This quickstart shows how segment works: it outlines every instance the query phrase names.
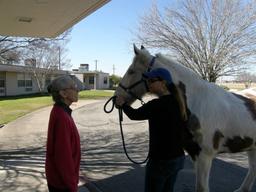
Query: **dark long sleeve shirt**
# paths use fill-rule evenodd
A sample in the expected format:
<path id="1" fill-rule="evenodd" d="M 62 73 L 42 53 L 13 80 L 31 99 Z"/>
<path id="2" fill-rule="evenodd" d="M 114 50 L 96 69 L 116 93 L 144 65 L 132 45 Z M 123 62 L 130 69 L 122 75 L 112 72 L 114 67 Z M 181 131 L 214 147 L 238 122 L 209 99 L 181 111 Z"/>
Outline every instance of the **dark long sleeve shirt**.
<path id="1" fill-rule="evenodd" d="M 162 160 L 165 159 L 170 159 L 178 157 L 184 155 L 182 144 L 182 121 L 180 117 L 179 106 L 173 95 L 166 95 L 150 101 L 139 108 L 135 109 L 127 105 L 123 105 L 123 111 L 130 119 L 135 120 L 148 120 L 149 124 L 149 134 L 150 138 L 149 151 L 149 158 Z"/>
<path id="2" fill-rule="evenodd" d="M 55 104 L 51 112 L 48 129 L 47 145 L 46 158 L 46 166 L 45 164 L 47 182 L 52 186 L 61 189 L 65 189 L 71 192 L 77 192 L 78 189 L 79 171 L 81 155 L 80 148 L 80 138 L 75 124 L 71 115 L 71 109 L 66 105 L 62 103 L 58 103 L 60 104 Z"/>

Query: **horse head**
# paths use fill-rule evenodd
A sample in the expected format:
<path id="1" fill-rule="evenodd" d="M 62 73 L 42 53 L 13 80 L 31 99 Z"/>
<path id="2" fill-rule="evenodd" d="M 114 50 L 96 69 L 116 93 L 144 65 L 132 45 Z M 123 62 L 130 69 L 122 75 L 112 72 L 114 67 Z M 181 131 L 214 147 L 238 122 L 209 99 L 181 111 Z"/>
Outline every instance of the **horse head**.
<path id="1" fill-rule="evenodd" d="M 143 77 L 143 73 L 149 71 L 154 68 L 161 67 L 168 69 L 172 77 L 173 83 L 177 86 L 183 86 L 181 87 L 185 92 L 184 88 L 186 84 L 190 87 L 192 91 L 194 85 L 191 83 L 195 79 L 199 79 L 194 77 L 195 75 L 191 70 L 175 62 L 168 58 L 165 58 L 162 54 L 158 54 L 155 56 L 151 55 L 147 49 L 142 46 L 139 50 L 134 44 L 134 51 L 135 55 L 132 63 L 129 67 L 121 81 L 115 92 L 115 95 L 122 95 L 125 99 L 128 104 L 130 104 L 136 100 L 141 98 L 147 91 L 147 86 Z"/>
<path id="2" fill-rule="evenodd" d="M 147 92 L 147 88 L 145 80 L 143 78 L 143 73 L 149 70 L 153 64 L 154 63 L 154 59 L 155 57 L 150 54 L 142 45 L 141 49 L 137 48 L 134 44 L 134 51 L 135 55 L 132 63 L 129 67 L 122 79 L 120 83 L 115 92 L 115 95 L 121 95 L 124 97 L 128 104 L 134 103 L 133 102 L 137 99 L 141 99 L 142 96 Z"/>

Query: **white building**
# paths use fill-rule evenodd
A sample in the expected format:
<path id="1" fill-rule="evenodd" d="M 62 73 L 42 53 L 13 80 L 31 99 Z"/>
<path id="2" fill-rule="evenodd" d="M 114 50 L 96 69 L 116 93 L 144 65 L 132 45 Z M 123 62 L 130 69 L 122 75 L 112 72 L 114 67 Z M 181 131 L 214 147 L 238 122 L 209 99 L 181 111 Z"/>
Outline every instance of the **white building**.
<path id="1" fill-rule="evenodd" d="M 32 73 L 29 66 L 12 65 L 4 64 L 0 64 L 0 96 L 11 96 L 31 94 L 40 92 L 37 82 Z M 89 71 L 89 64 L 81 64 L 79 69 L 71 71 L 73 72 L 61 70 L 56 69 L 51 71 L 50 75 L 47 75 L 46 79 L 43 79 L 44 87 L 45 87 L 55 78 L 60 75 L 69 74 L 75 75 L 83 84 L 86 89 L 109 89 L 109 74 L 99 71 Z M 46 69 L 40 69 L 43 73 Z M 46 88 L 44 91 L 47 92 Z"/>
<path id="2" fill-rule="evenodd" d="M 35 93 L 41 92 L 40 91 L 35 78 L 34 78 L 32 73 L 30 72 L 29 67 L 25 66 L 12 65 L 4 64 L 0 64 L 0 96 L 10 96 L 23 95 Z M 66 71 L 60 70 L 55 70 L 50 73 L 52 74 L 47 76 L 47 79 L 44 80 L 44 84 L 47 85 L 51 80 L 60 75 L 68 74 L 70 72 Z M 45 70 L 43 69 L 39 69 L 43 72 Z"/>
<path id="3" fill-rule="evenodd" d="M 109 89 L 109 73 L 107 73 L 100 71 L 90 71 L 89 68 L 89 64 L 80 64 L 80 67 L 77 69 L 73 69 L 72 74 L 76 76 L 80 81 L 82 81 L 86 89 Z"/>

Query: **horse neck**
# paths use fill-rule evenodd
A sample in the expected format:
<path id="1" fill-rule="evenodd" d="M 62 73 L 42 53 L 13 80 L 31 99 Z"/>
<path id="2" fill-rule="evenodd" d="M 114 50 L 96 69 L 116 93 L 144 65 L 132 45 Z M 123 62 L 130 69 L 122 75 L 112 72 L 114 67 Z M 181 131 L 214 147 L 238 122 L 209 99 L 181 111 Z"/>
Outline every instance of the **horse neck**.
<path id="1" fill-rule="evenodd" d="M 174 82 L 177 86 L 180 83 L 184 84 L 186 86 L 186 90 L 190 92 L 193 95 L 192 93 L 199 91 L 197 90 L 202 90 L 203 87 L 205 87 L 206 82 L 204 81 L 197 75 L 189 69 L 181 65 L 179 65 L 173 62 L 173 61 L 169 61 L 174 63 L 162 62 L 156 62 L 155 67 L 155 68 L 162 67 L 168 69 L 173 77 Z M 170 66 L 171 65 L 173 66 Z"/>

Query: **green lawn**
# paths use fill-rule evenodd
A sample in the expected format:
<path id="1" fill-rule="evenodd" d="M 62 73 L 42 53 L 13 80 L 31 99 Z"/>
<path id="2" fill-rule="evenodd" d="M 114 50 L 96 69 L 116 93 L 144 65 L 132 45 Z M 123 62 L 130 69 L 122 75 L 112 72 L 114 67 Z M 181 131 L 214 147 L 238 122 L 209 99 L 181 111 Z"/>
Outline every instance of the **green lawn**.
<path id="1" fill-rule="evenodd" d="M 26 96 L 12 97 L 0 98 L 0 124 L 5 124 L 18 118 L 37 109 L 47 106 L 52 105 L 53 101 L 52 102 L 51 96 L 46 95 L 42 96 L 35 95 L 33 96 Z M 79 99 L 98 99 L 106 97 L 111 97 L 114 93 L 110 91 L 94 90 L 87 90 L 79 93 Z"/>
<path id="2" fill-rule="evenodd" d="M 79 99 L 96 99 L 100 98 L 109 97 L 113 96 L 114 92 L 113 91 L 95 90 L 90 90 L 88 91 L 83 91 L 79 93 Z"/>

